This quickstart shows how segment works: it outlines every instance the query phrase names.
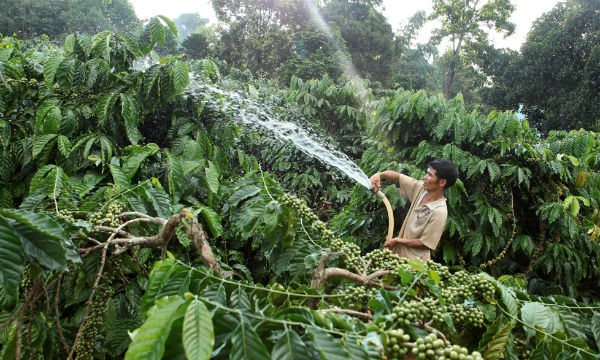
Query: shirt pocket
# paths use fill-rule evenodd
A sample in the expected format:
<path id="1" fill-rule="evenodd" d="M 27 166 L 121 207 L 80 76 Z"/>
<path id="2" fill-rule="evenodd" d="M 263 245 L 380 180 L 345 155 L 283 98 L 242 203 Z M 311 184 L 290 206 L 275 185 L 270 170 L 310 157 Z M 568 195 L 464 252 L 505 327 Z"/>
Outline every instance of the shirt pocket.
<path id="1" fill-rule="evenodd" d="M 423 206 L 418 209 L 417 208 L 415 219 L 415 225 L 418 227 L 425 225 L 428 221 L 433 211 L 427 206 Z"/>

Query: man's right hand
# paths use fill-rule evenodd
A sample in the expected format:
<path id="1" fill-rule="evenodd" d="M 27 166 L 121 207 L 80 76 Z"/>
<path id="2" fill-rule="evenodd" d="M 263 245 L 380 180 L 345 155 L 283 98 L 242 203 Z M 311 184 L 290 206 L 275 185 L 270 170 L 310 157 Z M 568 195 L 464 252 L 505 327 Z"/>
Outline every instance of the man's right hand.
<path id="1" fill-rule="evenodd" d="M 374 193 L 375 193 L 381 190 L 381 180 L 380 173 L 375 173 L 375 174 L 371 176 L 370 181 L 372 185 L 373 183 L 373 188 L 370 190 Z"/>

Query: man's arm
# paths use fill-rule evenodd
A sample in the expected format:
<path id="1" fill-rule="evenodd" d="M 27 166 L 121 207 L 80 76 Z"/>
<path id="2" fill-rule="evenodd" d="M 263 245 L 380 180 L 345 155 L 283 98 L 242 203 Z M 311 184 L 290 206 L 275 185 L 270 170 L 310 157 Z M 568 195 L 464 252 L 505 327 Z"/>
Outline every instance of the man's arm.
<path id="1" fill-rule="evenodd" d="M 385 180 L 395 182 L 393 183 L 398 183 L 401 175 L 400 173 L 390 170 L 386 170 L 388 171 L 379 172 L 374 174 L 370 179 L 371 182 L 374 186 L 374 191 L 378 191 L 381 190 L 381 179 Z"/>
<path id="2" fill-rule="evenodd" d="M 420 239 L 406 239 L 400 238 L 396 237 L 398 238 L 393 238 L 388 240 L 384 243 L 384 247 L 389 249 L 393 249 L 394 246 L 398 244 L 402 244 L 406 246 L 411 248 L 424 249 L 428 249 L 430 248 L 425 245 L 424 245 Z"/>

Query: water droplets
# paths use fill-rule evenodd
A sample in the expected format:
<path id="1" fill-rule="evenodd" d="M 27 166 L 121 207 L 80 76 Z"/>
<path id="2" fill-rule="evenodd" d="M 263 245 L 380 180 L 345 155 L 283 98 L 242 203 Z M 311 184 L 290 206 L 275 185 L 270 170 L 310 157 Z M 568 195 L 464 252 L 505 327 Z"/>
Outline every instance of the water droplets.
<path id="1" fill-rule="evenodd" d="M 294 123 L 281 120 L 268 113 L 263 104 L 259 104 L 254 100 L 242 97 L 238 92 L 225 90 L 196 81 L 191 81 L 191 93 L 201 93 L 205 96 L 219 99 L 218 104 L 220 109 L 233 115 L 237 121 L 247 127 L 258 131 L 265 130 L 283 142 L 290 142 L 304 153 L 321 161 L 323 164 L 337 169 L 355 181 L 369 189 L 371 185 L 369 179 L 359 167 L 345 154 L 333 148 L 325 142 L 318 141 L 316 136 L 312 135 L 306 130 Z"/>

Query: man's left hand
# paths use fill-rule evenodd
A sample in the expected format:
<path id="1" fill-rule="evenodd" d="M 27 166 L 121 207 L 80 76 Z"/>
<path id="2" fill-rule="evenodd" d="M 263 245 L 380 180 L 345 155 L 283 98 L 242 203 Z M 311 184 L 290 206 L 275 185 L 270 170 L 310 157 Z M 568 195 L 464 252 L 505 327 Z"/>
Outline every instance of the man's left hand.
<path id="1" fill-rule="evenodd" d="M 393 250 L 394 246 L 400 242 L 398 238 L 393 238 L 386 240 L 384 244 L 384 247 L 391 250 L 392 248 Z"/>

